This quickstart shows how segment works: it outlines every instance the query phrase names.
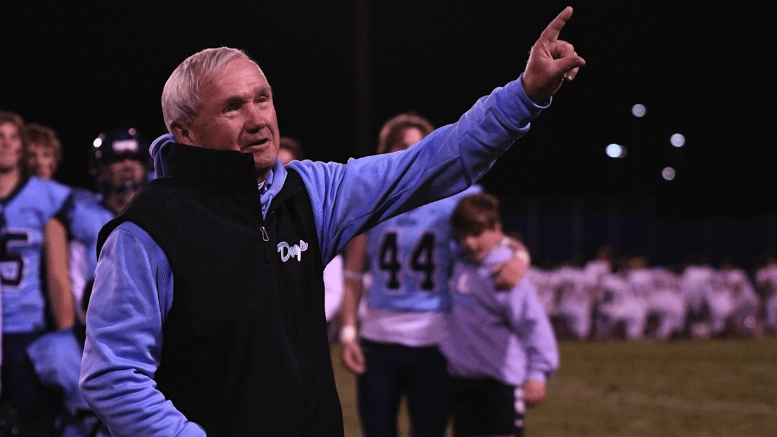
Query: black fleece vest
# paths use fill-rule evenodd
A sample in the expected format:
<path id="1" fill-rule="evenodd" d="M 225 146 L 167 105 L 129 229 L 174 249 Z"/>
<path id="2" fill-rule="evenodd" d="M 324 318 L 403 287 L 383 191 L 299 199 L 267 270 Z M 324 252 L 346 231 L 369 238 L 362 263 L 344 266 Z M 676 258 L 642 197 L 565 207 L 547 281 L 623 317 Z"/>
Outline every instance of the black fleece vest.
<path id="1" fill-rule="evenodd" d="M 299 175 L 290 169 L 282 189 L 272 202 L 265 220 L 262 216 L 252 156 L 235 152 L 224 152 L 173 144 L 167 156 L 168 176 L 154 180 L 137 194 L 125 211 L 101 230 L 98 251 L 111 231 L 122 222 L 131 221 L 145 230 L 164 251 L 174 275 L 173 303 L 163 328 L 163 349 L 160 367 L 154 377 L 158 389 L 190 420 L 204 427 L 209 436 L 343 436 L 342 414 L 334 380 L 324 313 L 323 265 L 309 196 Z"/>

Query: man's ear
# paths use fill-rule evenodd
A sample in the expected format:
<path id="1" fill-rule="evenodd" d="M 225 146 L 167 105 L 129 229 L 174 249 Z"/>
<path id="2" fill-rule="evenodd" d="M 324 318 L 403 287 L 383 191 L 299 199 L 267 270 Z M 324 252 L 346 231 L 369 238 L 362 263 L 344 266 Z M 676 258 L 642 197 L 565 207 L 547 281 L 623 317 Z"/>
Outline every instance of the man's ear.
<path id="1" fill-rule="evenodd" d="M 175 138 L 178 143 L 183 144 L 189 145 L 196 146 L 196 141 L 190 129 L 183 122 L 179 121 L 173 121 L 170 126 L 170 130 L 172 134 Z"/>

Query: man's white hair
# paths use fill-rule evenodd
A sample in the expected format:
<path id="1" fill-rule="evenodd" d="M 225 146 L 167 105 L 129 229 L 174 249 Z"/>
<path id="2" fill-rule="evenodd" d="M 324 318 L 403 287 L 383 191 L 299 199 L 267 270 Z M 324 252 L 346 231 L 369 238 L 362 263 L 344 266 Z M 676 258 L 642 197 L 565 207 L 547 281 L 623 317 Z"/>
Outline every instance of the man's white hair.
<path id="1" fill-rule="evenodd" d="M 199 92 L 202 86 L 212 80 L 214 75 L 225 65 L 230 61 L 236 58 L 242 58 L 256 64 L 246 53 L 241 50 L 227 47 L 205 49 L 190 56 L 181 63 L 172 73 L 165 84 L 161 98 L 161 102 L 164 121 L 168 131 L 172 132 L 170 124 L 177 120 L 188 126 L 192 123 L 200 108 L 201 102 Z M 257 64 L 257 69 L 261 70 Z"/>

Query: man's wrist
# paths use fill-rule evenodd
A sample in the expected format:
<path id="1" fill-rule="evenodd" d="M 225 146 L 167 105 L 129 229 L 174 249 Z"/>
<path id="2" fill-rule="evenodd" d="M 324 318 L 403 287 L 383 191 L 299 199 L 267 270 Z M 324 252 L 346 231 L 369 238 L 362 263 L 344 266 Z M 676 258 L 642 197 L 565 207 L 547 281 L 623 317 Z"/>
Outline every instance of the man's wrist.
<path id="1" fill-rule="evenodd" d="M 514 256 L 524 261 L 527 265 L 530 264 L 530 257 L 528 253 L 524 250 L 517 250 Z"/>
<path id="2" fill-rule="evenodd" d="M 358 337 L 358 333 L 356 327 L 352 325 L 348 325 L 341 327 L 339 337 L 340 342 L 343 343 L 348 342 L 352 342 L 356 341 Z"/>
<path id="3" fill-rule="evenodd" d="M 501 243 L 504 246 L 508 247 L 514 251 L 514 257 L 519 258 L 524 261 L 528 265 L 532 261 L 528 252 L 523 245 L 516 240 L 512 238 L 505 236 Z"/>

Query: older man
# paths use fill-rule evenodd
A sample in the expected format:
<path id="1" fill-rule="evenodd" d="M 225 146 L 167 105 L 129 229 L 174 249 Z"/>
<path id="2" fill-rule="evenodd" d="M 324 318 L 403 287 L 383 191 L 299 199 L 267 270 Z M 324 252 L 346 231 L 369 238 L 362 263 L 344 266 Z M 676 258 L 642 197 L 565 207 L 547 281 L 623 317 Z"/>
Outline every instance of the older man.
<path id="1" fill-rule="evenodd" d="M 93 294 L 87 319 L 87 337 L 82 368 L 81 389 L 88 402 L 115 435 L 343 436 L 342 414 L 333 375 L 326 332 L 322 273 L 325 264 L 354 236 L 397 214 L 461 191 L 479 179 L 516 139 L 522 136 L 565 79 L 572 79 L 584 61 L 557 35 L 573 11 L 568 7 L 551 23 L 534 46 L 523 76 L 478 101 L 457 123 L 438 129 L 417 146 L 405 152 L 350 160 L 347 164 L 295 162 L 284 168 L 278 159 L 279 134 L 271 87 L 260 68 L 242 52 L 229 48 L 207 49 L 188 58 L 171 74 L 162 95 L 163 114 L 172 137 L 162 137 L 151 146 L 159 178 L 142 190 L 122 214 L 103 228 Z"/>

